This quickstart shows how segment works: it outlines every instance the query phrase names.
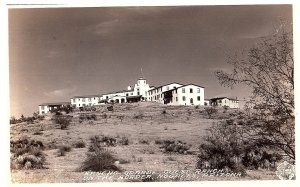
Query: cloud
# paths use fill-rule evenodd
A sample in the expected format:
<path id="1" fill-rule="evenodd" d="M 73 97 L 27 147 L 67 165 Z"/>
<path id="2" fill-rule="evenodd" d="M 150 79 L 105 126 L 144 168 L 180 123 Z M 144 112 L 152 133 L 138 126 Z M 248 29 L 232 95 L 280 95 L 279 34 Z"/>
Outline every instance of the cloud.
<path id="1" fill-rule="evenodd" d="M 87 28 L 87 30 L 95 34 L 100 35 L 105 35 L 110 33 L 114 31 L 116 26 L 119 24 L 119 19 L 114 19 L 112 20 L 106 21 L 99 23 L 95 25 L 92 25 Z"/>
<path id="2" fill-rule="evenodd" d="M 77 87 L 76 86 L 72 86 L 74 87 L 59 89 L 47 92 L 44 92 L 44 96 L 45 95 L 48 97 L 52 97 L 52 98 L 68 96 L 72 95 L 77 89 Z"/>
<path id="3" fill-rule="evenodd" d="M 53 58 L 58 56 L 59 54 L 59 52 L 55 50 L 51 50 L 47 52 L 49 53 L 45 56 L 48 58 Z"/>

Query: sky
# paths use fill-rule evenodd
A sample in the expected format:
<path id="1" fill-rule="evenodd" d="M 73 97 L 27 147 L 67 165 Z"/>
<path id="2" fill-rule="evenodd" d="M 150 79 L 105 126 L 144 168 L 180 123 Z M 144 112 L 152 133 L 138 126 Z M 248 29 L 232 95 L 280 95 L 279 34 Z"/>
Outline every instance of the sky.
<path id="1" fill-rule="evenodd" d="M 250 94 L 251 89 L 241 86 L 232 89 L 221 86 L 213 73 L 219 69 L 228 71 L 232 68 L 226 62 L 226 57 L 230 54 L 248 49 L 263 38 L 274 32 L 280 20 L 284 20 L 292 28 L 292 5 L 254 5 L 228 6 L 188 6 L 144 7 L 103 7 L 81 8 L 27 8 L 9 9 L 9 64 L 10 108 L 11 116 L 20 117 L 22 113 L 27 116 L 38 110 L 38 105 L 47 102 L 69 101 L 72 96 L 102 94 L 113 91 L 126 89 L 129 85 L 133 86 L 142 75 L 152 87 L 174 82 L 185 84 L 192 83 L 205 87 L 205 99 L 220 96 L 236 97 L 242 99 Z"/>

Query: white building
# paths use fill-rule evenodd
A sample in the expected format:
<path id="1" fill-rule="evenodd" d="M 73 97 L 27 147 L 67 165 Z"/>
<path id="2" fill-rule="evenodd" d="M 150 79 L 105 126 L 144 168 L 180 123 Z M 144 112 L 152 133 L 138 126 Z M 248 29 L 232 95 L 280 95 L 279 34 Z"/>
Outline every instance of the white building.
<path id="1" fill-rule="evenodd" d="M 174 82 L 172 83 L 171 83 L 157 87 L 155 87 L 151 89 L 148 91 L 148 95 L 147 100 L 149 101 L 153 101 L 158 102 L 164 104 L 165 104 L 164 97 L 164 93 L 168 91 L 176 88 L 182 86 L 182 84 Z"/>
<path id="2" fill-rule="evenodd" d="M 217 106 L 221 107 L 224 106 L 228 106 L 230 108 L 239 108 L 239 100 L 237 99 L 225 97 L 216 97 L 218 98 L 214 98 L 210 99 L 211 106 Z"/>
<path id="3" fill-rule="evenodd" d="M 181 86 L 165 92 L 163 95 L 164 97 L 164 104 L 179 105 L 204 105 L 204 87 L 198 85 L 192 84 L 186 84 L 188 85 L 183 85 Z"/>
<path id="4" fill-rule="evenodd" d="M 144 101 L 151 101 L 160 103 L 164 104 L 179 105 L 204 105 L 204 87 L 193 84 L 189 84 L 185 85 L 175 82 L 167 84 L 157 87 L 149 86 L 145 78 L 139 78 L 133 88 L 130 86 L 128 86 L 127 90 L 116 91 L 100 95 L 96 95 L 76 96 L 71 98 L 71 102 L 70 104 L 74 107 L 79 108 L 81 107 L 98 105 L 101 103 L 126 103 Z M 40 113 L 46 113 L 54 107 L 58 107 L 62 105 L 40 105 L 39 108 Z"/>
<path id="5" fill-rule="evenodd" d="M 72 98 L 71 99 L 71 105 L 77 108 L 81 107 L 90 106 L 98 105 L 100 100 L 100 95 L 86 95 L 84 96 L 76 96 Z"/>
<path id="6" fill-rule="evenodd" d="M 70 106 L 70 102 L 59 102 L 55 103 L 44 103 L 39 105 L 39 114 L 43 114 L 53 111 L 53 110 L 68 106 Z"/>

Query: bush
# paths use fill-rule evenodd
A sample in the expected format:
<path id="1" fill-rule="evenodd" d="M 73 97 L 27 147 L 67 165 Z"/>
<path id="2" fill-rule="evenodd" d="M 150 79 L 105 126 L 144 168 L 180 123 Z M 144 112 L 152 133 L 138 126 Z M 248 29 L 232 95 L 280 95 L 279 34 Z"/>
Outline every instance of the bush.
<path id="1" fill-rule="evenodd" d="M 86 143 L 82 140 L 75 142 L 74 145 L 75 148 L 82 148 L 86 147 Z"/>
<path id="2" fill-rule="evenodd" d="M 70 152 L 71 150 L 71 146 L 67 145 L 62 145 L 58 147 L 57 156 L 65 156 L 66 152 Z"/>
<path id="3" fill-rule="evenodd" d="M 144 115 L 142 111 L 138 111 L 140 112 L 134 114 L 133 118 L 136 119 L 143 119 Z"/>
<path id="4" fill-rule="evenodd" d="M 81 165 L 79 169 L 79 171 L 92 171 L 96 172 L 109 171 L 120 171 L 120 169 L 115 165 L 114 164 L 117 160 L 110 152 L 106 151 L 98 151 L 91 153 L 87 153 L 87 156 L 85 160 Z"/>
<path id="5" fill-rule="evenodd" d="M 120 141 L 119 139 L 119 143 L 122 145 L 128 145 L 129 143 L 129 141 L 128 137 L 122 136 L 121 139 Z"/>
<path id="6" fill-rule="evenodd" d="M 172 140 L 164 140 L 163 143 L 163 145 L 159 147 L 163 149 L 163 152 L 173 152 L 181 154 L 186 154 L 190 153 L 187 151 L 190 149 L 191 145 L 187 145 L 186 143 L 179 140 L 178 141 Z"/>
<path id="7" fill-rule="evenodd" d="M 143 144 L 147 144 L 147 145 L 151 144 L 149 142 L 149 140 L 141 139 L 140 138 L 139 143 Z"/>
<path id="8" fill-rule="evenodd" d="M 86 120 L 92 120 L 97 121 L 97 116 L 94 114 L 90 115 L 86 114 L 81 114 L 79 117 L 79 123 L 81 123 Z"/>
<path id="9" fill-rule="evenodd" d="M 70 124 L 72 116 L 69 116 L 65 115 L 67 116 L 61 115 L 57 115 L 59 116 L 55 116 L 54 120 L 56 124 L 60 125 L 60 128 L 63 130 L 67 129 Z"/>
<path id="10" fill-rule="evenodd" d="M 155 140 L 155 144 L 162 144 L 164 142 L 162 140 L 158 139 L 159 140 Z"/>
<path id="11" fill-rule="evenodd" d="M 42 142 L 33 140 L 30 140 L 26 138 L 24 138 L 19 140 L 10 142 L 10 150 L 12 154 L 11 157 L 11 169 L 45 169 L 44 165 L 46 160 L 45 155 L 42 151 L 44 147 Z"/>
<path id="12" fill-rule="evenodd" d="M 212 107 L 207 107 L 203 109 L 205 110 L 205 111 L 208 116 L 209 120 L 210 119 L 212 118 L 212 115 L 217 113 L 217 109 Z"/>
<path id="13" fill-rule="evenodd" d="M 101 143 L 100 145 L 101 141 L 100 137 L 96 135 L 97 136 L 93 136 L 90 138 L 90 142 L 89 149 L 88 147 L 89 152 L 93 152 L 102 150 Z"/>
<path id="14" fill-rule="evenodd" d="M 245 169 L 253 169 L 264 168 L 268 167 L 268 169 L 275 167 L 275 163 L 282 158 L 274 153 L 267 153 L 267 150 L 261 147 L 261 145 L 253 142 L 245 136 L 243 129 L 235 121 L 231 120 L 227 120 L 218 124 L 214 124 L 208 131 L 208 135 L 204 137 L 205 143 L 201 144 L 199 148 L 200 152 L 198 156 L 197 168 L 203 169 L 204 168 L 225 169 L 229 169 L 235 172 L 241 172 L 242 176 L 246 174 Z M 268 165 L 265 163 L 269 163 Z"/>

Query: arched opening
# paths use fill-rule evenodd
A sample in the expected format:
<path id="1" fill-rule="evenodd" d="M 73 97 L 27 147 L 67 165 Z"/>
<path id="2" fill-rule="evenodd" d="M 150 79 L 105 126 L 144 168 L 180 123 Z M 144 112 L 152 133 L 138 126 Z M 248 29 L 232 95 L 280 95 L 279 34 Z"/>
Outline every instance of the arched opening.
<path id="1" fill-rule="evenodd" d="M 125 101 L 125 99 L 123 97 L 121 100 L 121 103 L 124 103 Z"/>
<path id="2" fill-rule="evenodd" d="M 190 104 L 193 104 L 193 98 L 190 98 Z"/>
<path id="3" fill-rule="evenodd" d="M 119 99 L 117 99 L 116 98 L 115 103 L 119 103 Z"/>

